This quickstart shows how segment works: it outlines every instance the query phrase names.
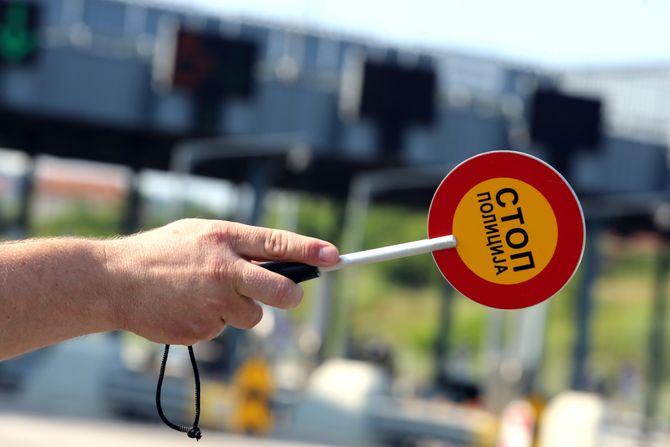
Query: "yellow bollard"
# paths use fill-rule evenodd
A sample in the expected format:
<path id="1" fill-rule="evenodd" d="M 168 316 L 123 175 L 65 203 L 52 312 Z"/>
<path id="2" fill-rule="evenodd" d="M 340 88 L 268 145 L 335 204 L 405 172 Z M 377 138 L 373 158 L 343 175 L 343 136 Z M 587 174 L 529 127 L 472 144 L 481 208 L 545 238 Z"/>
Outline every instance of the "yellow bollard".
<path id="1" fill-rule="evenodd" d="M 244 362 L 236 373 L 233 384 L 236 397 L 232 414 L 231 427 L 234 431 L 262 435 L 267 434 L 272 430 L 273 420 L 270 407 L 270 401 L 275 391 L 270 368 L 266 361 L 261 358 L 250 358 Z"/>

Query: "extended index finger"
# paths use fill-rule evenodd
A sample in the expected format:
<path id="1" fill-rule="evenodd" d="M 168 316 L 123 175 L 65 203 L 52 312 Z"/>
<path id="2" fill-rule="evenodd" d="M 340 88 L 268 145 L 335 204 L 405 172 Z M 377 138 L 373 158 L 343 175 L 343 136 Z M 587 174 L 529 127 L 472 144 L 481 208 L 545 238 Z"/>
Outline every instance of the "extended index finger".
<path id="1" fill-rule="evenodd" d="M 300 262 L 317 266 L 327 266 L 335 264 L 339 259 L 339 254 L 337 249 L 332 243 L 315 238 L 300 235 L 289 231 L 242 225 L 235 228 L 236 236 L 235 250 L 240 255 L 254 260 L 263 261 L 271 260 Z"/>

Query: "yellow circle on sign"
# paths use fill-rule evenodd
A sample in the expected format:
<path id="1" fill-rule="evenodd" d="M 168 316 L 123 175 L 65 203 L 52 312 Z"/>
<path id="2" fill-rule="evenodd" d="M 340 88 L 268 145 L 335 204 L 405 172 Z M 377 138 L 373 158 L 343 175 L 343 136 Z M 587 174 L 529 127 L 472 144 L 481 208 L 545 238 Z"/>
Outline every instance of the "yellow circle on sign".
<path id="1" fill-rule="evenodd" d="M 456 249 L 461 259 L 469 269 L 483 279 L 498 284 L 517 284 L 530 280 L 541 272 L 547 265 L 553 256 L 557 245 L 558 233 L 557 221 L 552 208 L 544 196 L 532 186 L 518 179 L 500 177 L 483 181 L 467 192 L 460 201 L 455 211 L 453 223 L 453 232 L 458 242 Z"/>

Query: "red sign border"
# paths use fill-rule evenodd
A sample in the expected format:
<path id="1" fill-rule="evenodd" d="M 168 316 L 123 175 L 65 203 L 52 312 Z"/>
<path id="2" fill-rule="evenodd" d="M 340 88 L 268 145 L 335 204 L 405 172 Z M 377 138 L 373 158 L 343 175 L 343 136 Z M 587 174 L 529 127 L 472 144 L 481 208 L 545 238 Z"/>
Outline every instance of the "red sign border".
<path id="1" fill-rule="evenodd" d="M 470 270 L 461 259 L 456 249 L 443 250 L 432 253 L 436 265 L 447 281 L 462 294 L 472 300 L 486 306 L 502 309 L 518 309 L 532 306 L 548 299 L 560 291 L 576 272 L 584 252 L 585 238 L 584 216 L 576 195 L 562 175 L 547 163 L 531 155 L 514 151 L 491 151 L 474 156 L 459 164 L 444 178 L 434 194 L 429 211 L 427 229 L 430 238 L 453 234 L 453 220 L 456 209 L 461 199 L 467 192 L 478 184 L 489 179 L 504 177 L 518 179 L 534 187 L 546 198 L 553 210 L 557 220 L 558 233 L 556 249 L 552 258 L 542 272 L 529 280 L 516 284 L 498 284 L 485 280 Z M 434 205 L 440 203 L 439 208 Z"/>

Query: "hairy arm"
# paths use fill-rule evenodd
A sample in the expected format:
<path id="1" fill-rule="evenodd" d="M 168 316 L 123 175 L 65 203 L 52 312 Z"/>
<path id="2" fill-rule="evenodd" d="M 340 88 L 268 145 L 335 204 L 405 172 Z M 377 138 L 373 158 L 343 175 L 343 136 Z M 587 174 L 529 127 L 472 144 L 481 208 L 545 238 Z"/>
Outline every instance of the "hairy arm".
<path id="1" fill-rule="evenodd" d="M 281 308 L 295 307 L 302 298 L 302 288 L 286 278 L 255 265 L 252 261 L 279 260 L 303 262 L 319 266 L 333 265 L 338 259 L 337 249 L 327 242 L 287 232 L 220 221 L 185 219 L 151 231 L 119 239 L 101 240 L 74 238 L 39 239 L 0 244 L 0 360 L 77 336 L 119 329 L 131 331 L 158 343 L 189 344 L 213 338 L 228 324 L 242 329 L 253 327 L 262 318 L 262 310 L 257 301 Z"/>

